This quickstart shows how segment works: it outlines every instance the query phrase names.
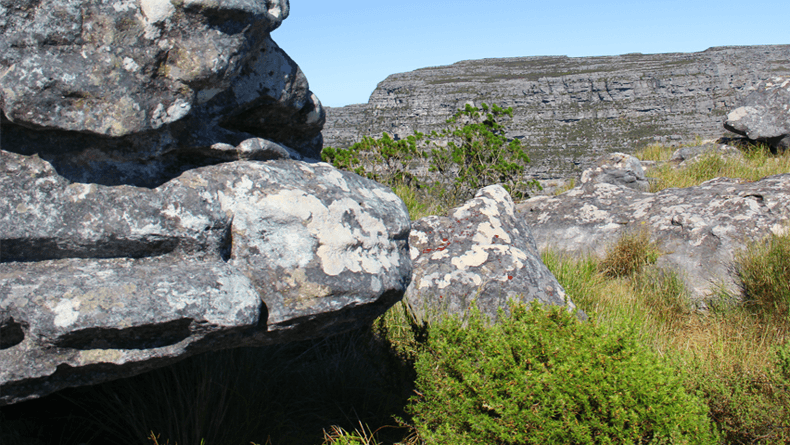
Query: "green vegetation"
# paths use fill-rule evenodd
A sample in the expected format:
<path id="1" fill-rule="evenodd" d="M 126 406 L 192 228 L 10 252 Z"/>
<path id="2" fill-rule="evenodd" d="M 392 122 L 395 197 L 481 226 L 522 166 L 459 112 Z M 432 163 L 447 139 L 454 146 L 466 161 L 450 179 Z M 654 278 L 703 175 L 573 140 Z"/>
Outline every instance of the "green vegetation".
<path id="1" fill-rule="evenodd" d="M 426 444 L 553 444 L 666 443 L 714 443 L 704 403 L 683 387 L 683 375 L 641 344 L 636 326 L 604 327 L 593 321 L 582 323 L 564 309 L 556 307 L 544 309 L 534 304 L 531 309 L 520 306 L 512 307 L 509 318 L 500 313 L 501 323 L 488 327 L 485 317 L 473 310 L 463 322 L 456 317 L 448 317 L 431 328 L 427 346 L 416 361 L 418 397 L 412 399 L 413 423 Z"/>
<path id="2" fill-rule="evenodd" d="M 416 132 L 407 138 L 395 141 L 386 132 L 378 139 L 368 137 L 346 149 L 327 147 L 322 151 L 322 160 L 342 169 L 349 170 L 399 190 L 409 199 L 404 199 L 413 219 L 456 206 L 473 197 L 477 190 L 488 185 L 501 184 L 516 199 L 527 198 L 530 188 L 541 188 L 537 181 L 524 179 L 525 165 L 531 161 L 517 139 L 508 140 L 505 135 L 505 128 L 498 120 L 508 117 L 512 118 L 512 108 L 504 109 L 495 104 L 489 107 L 484 102 L 479 109 L 468 104 L 447 121 L 448 126 L 440 133 L 434 132 L 430 135 Z"/>
<path id="3" fill-rule="evenodd" d="M 757 313 L 773 316 L 783 319 L 790 319 L 790 236 L 781 236 L 771 237 L 764 241 L 751 243 L 746 250 L 738 255 L 738 272 L 742 283 L 747 306 L 756 309 Z"/>
<path id="4" fill-rule="evenodd" d="M 719 177 L 740 178 L 750 181 L 755 181 L 767 176 L 785 173 L 790 173 L 790 150 L 777 154 L 773 154 L 768 146 L 762 145 L 740 147 L 741 156 L 723 156 L 713 151 L 702 155 L 696 160 L 683 167 L 678 168 L 666 162 L 677 148 L 653 144 L 636 152 L 635 156 L 642 160 L 660 161 L 659 165 L 648 172 L 648 176 L 656 178 L 651 187 L 651 191 L 655 192 L 672 187 L 682 188 L 698 185 L 705 181 Z"/>
<path id="5" fill-rule="evenodd" d="M 760 285 L 748 286 L 749 279 L 744 279 L 747 300 L 744 305 L 724 294 L 708 301 L 711 310 L 704 312 L 692 311 L 681 279 L 671 272 L 649 265 L 649 239 L 643 239 L 644 245 L 640 250 L 631 246 L 634 238 L 622 240 L 609 251 L 621 256 L 628 251 L 641 258 L 630 262 L 645 264 L 643 268 L 618 277 L 606 277 L 601 271 L 601 263 L 611 262 L 611 258 L 566 258 L 551 252 L 544 253 L 544 261 L 563 285 L 577 306 L 594 315 L 600 324 L 614 328 L 630 321 L 639 327 L 641 341 L 663 357 L 670 366 L 686 373 L 685 386 L 692 393 L 701 396 L 708 408 L 708 414 L 721 436 L 718 443 L 733 444 L 759 443 L 763 444 L 786 443 L 790 440 L 790 377 L 787 371 L 790 330 L 790 317 L 776 315 L 776 310 L 787 291 L 787 282 L 776 278 L 786 272 L 790 233 L 755 244 L 738 255 L 738 268 L 742 277 L 760 276 Z M 763 304 L 749 304 L 749 292 L 765 294 L 767 301 Z"/>

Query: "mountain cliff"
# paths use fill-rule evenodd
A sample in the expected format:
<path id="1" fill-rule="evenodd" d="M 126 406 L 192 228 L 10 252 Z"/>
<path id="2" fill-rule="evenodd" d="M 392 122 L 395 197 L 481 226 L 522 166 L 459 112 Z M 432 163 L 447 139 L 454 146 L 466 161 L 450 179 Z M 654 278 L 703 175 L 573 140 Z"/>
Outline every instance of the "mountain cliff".
<path id="1" fill-rule="evenodd" d="M 379 136 L 385 131 L 396 138 L 406 137 L 415 131 L 428 132 L 442 127 L 447 118 L 466 103 L 493 103 L 514 108 L 513 120 L 507 123 L 509 137 L 519 138 L 533 160 L 529 174 L 539 179 L 561 177 L 580 172 L 604 152 L 618 151 L 630 152 L 650 142 L 681 143 L 700 138 L 722 137 L 725 116 L 759 81 L 773 75 L 790 75 L 790 45 L 767 46 L 717 47 L 695 53 L 642 54 L 574 58 L 562 56 L 547 56 L 472 60 L 391 75 L 379 84 L 366 104 L 329 108 L 323 132 L 325 146 L 347 147 L 366 135 Z"/>

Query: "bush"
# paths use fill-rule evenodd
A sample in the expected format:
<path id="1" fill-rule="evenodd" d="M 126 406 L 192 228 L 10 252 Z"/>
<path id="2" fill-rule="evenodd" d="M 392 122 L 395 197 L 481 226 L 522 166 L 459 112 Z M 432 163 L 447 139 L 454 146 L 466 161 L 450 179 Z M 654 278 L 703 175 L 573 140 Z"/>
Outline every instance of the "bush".
<path id="1" fill-rule="evenodd" d="M 379 139 L 366 136 L 359 142 L 346 149 L 327 147 L 322 151 L 322 160 L 342 169 L 348 170 L 394 188 L 399 195 L 407 190 L 412 206 L 408 207 L 413 218 L 415 213 L 422 214 L 422 208 L 432 207 L 436 210 L 455 206 L 473 197 L 477 190 L 488 185 L 502 184 L 515 200 L 528 197 L 528 189 L 541 187 L 536 180 L 525 180 L 524 175 L 529 158 L 517 139 L 507 139 L 504 125 L 499 122 L 506 117 L 512 118 L 512 108 L 502 108 L 495 104 L 490 107 L 483 103 L 479 109 L 468 104 L 462 109 L 457 111 L 447 122 L 448 126 L 441 133 L 433 132 L 429 135 L 417 132 L 405 139 L 395 140 L 385 132 Z"/>
<path id="2" fill-rule="evenodd" d="M 767 444 L 790 443 L 790 346 L 786 345 L 775 348 L 774 368 L 763 371 L 752 371 L 740 369 L 697 374 L 695 384 L 696 388 L 709 405 L 710 415 L 720 430 L 726 444 Z"/>
<path id="3" fill-rule="evenodd" d="M 552 307 L 545 309 L 536 304 L 531 308 L 513 306 L 509 317 L 503 317 L 499 324 L 488 326 L 478 311 L 472 310 L 467 320 L 450 317 L 432 327 L 426 350 L 420 353 L 416 364 L 418 397 L 412 399 L 410 408 L 417 432 L 427 444 L 495 444 L 714 443 L 705 406 L 683 388 L 683 374 L 666 365 L 639 343 L 634 328 L 603 329 L 594 322 L 582 323 L 562 308 Z"/>

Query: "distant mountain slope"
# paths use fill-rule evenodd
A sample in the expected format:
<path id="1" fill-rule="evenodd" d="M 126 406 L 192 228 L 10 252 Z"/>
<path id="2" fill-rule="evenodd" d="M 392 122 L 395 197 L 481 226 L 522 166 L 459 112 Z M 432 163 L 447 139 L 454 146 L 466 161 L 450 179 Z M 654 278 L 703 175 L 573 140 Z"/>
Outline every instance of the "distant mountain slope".
<path id="1" fill-rule="evenodd" d="M 701 137 L 719 137 L 726 133 L 722 126 L 725 116 L 742 97 L 762 79 L 772 75 L 790 75 L 790 45 L 718 47 L 695 53 L 643 54 L 574 58 L 555 56 L 472 60 L 391 75 L 379 84 L 367 103 L 327 109 L 327 121 L 323 129 L 324 146 L 347 147 L 365 135 L 378 136 L 385 131 L 396 137 L 404 137 L 416 130 L 424 132 L 441 128 L 446 119 L 466 103 L 496 103 L 514 108 L 514 120 L 508 124 L 509 136 L 521 139 L 533 160 L 530 174 L 541 179 L 566 176 L 587 166 L 603 152 L 616 151 L 632 152 L 638 147 L 654 140 L 679 143 Z"/>

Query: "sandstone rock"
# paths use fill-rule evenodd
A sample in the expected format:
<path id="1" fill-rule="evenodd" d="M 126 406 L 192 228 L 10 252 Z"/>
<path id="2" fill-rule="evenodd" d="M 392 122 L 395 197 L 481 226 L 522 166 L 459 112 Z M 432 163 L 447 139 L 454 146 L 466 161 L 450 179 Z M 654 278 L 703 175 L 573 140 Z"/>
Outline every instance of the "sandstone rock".
<path id="1" fill-rule="evenodd" d="M 482 188 L 472 200 L 448 213 L 447 217 L 431 216 L 414 222 L 409 236 L 410 250 L 414 268 L 412 281 L 404 297 L 420 317 L 429 317 L 440 310 L 463 315 L 474 301 L 484 314 L 496 319 L 498 309 L 508 309 L 507 302 L 513 300 L 525 302 L 538 301 L 545 304 L 566 305 L 570 311 L 576 308 L 556 279 L 543 263 L 529 229 L 514 213 L 514 205 L 507 191 L 499 185 Z"/>
<path id="2" fill-rule="evenodd" d="M 156 186 L 180 173 L 171 171 L 174 157 L 188 158 L 195 167 L 218 162 L 203 157 L 217 142 L 235 146 L 255 135 L 287 146 L 308 157 L 318 158 L 322 144 L 321 130 L 326 115 L 298 66 L 279 48 L 269 35 L 289 14 L 288 0 L 208 2 L 204 0 L 172 3 L 166 0 L 99 2 L 60 0 L 51 2 L 13 2 L 0 4 L 0 106 L 3 131 L 2 149 L 23 154 L 39 153 L 67 174 L 87 162 L 95 170 L 125 170 L 133 164 L 146 164 L 149 171 L 124 174 L 129 177 L 144 175 L 150 179 L 137 185 Z M 97 172 L 89 182 L 101 182 Z"/>
<path id="3" fill-rule="evenodd" d="M 738 158 L 743 157 L 742 152 L 735 147 L 726 144 L 718 143 L 708 143 L 700 145 L 683 147 L 675 151 L 670 157 L 669 162 L 675 164 L 679 167 L 699 160 L 701 157 L 714 154 L 723 158 L 735 157 Z"/>
<path id="4" fill-rule="evenodd" d="M 621 153 L 611 153 L 600 158 L 597 162 L 596 166 L 583 172 L 581 179 L 582 184 L 590 182 L 595 183 L 607 183 L 626 187 L 641 191 L 649 191 L 649 183 L 641 164 L 640 160 L 633 156 Z"/>
<path id="5" fill-rule="evenodd" d="M 469 101 L 479 106 L 482 101 L 514 108 L 514 120 L 507 126 L 509 138 L 519 138 L 533 162 L 528 167 L 530 177 L 543 180 L 581 174 L 605 152 L 631 153 L 638 145 L 649 142 L 680 143 L 690 142 L 697 136 L 716 138 L 722 136 L 721 118 L 760 81 L 770 76 L 790 75 L 790 45 L 719 47 L 696 53 L 649 54 L 574 58 L 551 56 L 472 60 L 391 75 L 377 86 L 368 103 L 328 109 L 324 135 L 326 146 L 347 147 L 367 135 L 377 137 L 384 131 L 403 139 L 416 130 L 427 134 L 442 127 L 447 118 Z"/>
<path id="6" fill-rule="evenodd" d="M 790 174 L 772 176 L 752 183 L 726 178 L 719 178 L 708 181 L 699 186 L 680 189 L 666 189 L 656 193 L 647 193 L 611 184 L 590 182 L 555 197 L 543 196 L 532 198 L 516 206 L 517 214 L 529 225 L 540 249 L 553 249 L 577 255 L 588 254 L 604 255 L 607 247 L 615 243 L 623 231 L 647 229 L 664 253 L 657 264 L 675 269 L 685 281 L 694 298 L 703 298 L 722 287 L 736 295 L 738 291 L 733 275 L 733 254 L 749 241 L 787 230 L 787 221 L 790 217 Z"/>
<path id="7" fill-rule="evenodd" d="M 388 188 L 322 163 L 239 161 L 193 169 L 156 188 L 73 183 L 58 175 L 50 164 L 36 156 L 26 156 L 0 151 L 0 406 L 72 387 L 132 375 L 207 350 L 286 341 L 331 334 L 370 322 L 401 297 L 412 275 L 407 240 L 410 223 L 405 206 Z"/>
<path id="8" fill-rule="evenodd" d="M 723 126 L 728 130 L 747 137 L 751 140 L 768 143 L 775 150 L 786 150 L 790 145 L 790 76 L 774 76 L 760 83 L 755 90 L 742 101 L 742 105 L 730 112 Z"/>

